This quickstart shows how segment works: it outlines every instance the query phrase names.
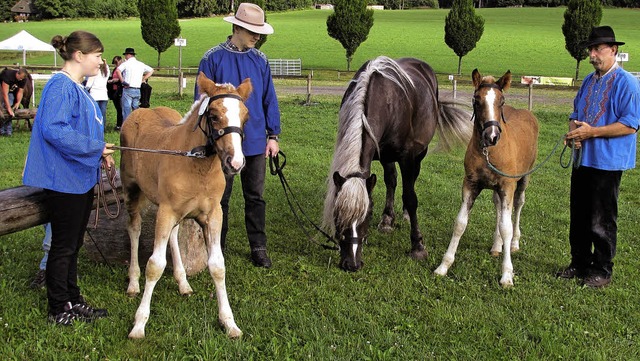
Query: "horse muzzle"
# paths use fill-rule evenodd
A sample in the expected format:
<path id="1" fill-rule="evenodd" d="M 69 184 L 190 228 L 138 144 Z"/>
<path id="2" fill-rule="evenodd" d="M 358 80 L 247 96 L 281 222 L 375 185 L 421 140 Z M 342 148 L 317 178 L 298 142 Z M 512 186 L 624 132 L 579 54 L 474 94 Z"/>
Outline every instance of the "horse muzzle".
<path id="1" fill-rule="evenodd" d="M 357 238 L 349 238 L 339 242 L 341 258 L 339 266 L 342 270 L 351 272 L 355 272 L 362 268 L 363 264 L 362 257 L 362 242 Z"/>
<path id="2" fill-rule="evenodd" d="M 482 147 L 495 146 L 500 138 L 501 132 L 501 128 L 499 122 L 492 120 L 493 121 L 488 121 L 484 123 L 483 127 L 482 136 Z"/>

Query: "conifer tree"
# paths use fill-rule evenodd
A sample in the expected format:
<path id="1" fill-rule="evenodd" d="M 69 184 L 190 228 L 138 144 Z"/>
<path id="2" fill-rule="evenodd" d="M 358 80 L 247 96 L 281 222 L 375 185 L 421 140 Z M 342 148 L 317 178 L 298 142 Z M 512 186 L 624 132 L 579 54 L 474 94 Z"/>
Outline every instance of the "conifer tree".
<path id="1" fill-rule="evenodd" d="M 599 25 L 602 17 L 602 8 L 600 4 L 600 0 L 570 0 L 564 14 L 564 22 L 562 26 L 562 31 L 565 38 L 565 48 L 576 61 L 575 80 L 578 80 L 580 63 L 583 60 L 588 57 L 588 53 L 586 49 L 583 45 L 588 38 L 592 28 Z"/>
<path id="2" fill-rule="evenodd" d="M 159 68 L 160 64 L 161 53 L 167 50 L 170 46 L 174 44 L 174 39 L 180 35 L 181 29 L 178 21 L 177 0 L 138 0 L 138 6 L 141 23 L 141 32 L 144 41 L 158 52 L 157 65 Z"/>
<path id="3" fill-rule="evenodd" d="M 484 27 L 484 20 L 480 15 L 476 15 L 473 5 L 473 0 L 454 0 L 452 7 L 445 19 L 445 42 L 454 52 L 459 57 L 458 68 L 458 74 L 461 74 L 461 65 L 462 57 L 475 48 L 476 44 L 480 39 L 483 33 Z"/>
<path id="4" fill-rule="evenodd" d="M 327 19 L 327 25 L 328 35 L 337 40 L 341 43 L 346 52 L 347 70 L 349 71 L 353 55 L 358 47 L 362 43 L 367 39 L 369 31 L 373 25 L 373 10 L 366 8 L 368 0 L 334 0 L 334 11 Z"/>

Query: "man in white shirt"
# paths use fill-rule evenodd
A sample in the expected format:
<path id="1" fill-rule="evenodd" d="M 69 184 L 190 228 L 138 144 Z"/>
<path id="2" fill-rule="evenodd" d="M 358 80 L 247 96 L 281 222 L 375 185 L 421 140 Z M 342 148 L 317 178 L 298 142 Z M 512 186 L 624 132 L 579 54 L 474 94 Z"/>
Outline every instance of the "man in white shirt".
<path id="1" fill-rule="evenodd" d="M 121 100 L 123 117 L 123 121 L 125 121 L 129 114 L 134 110 L 139 108 L 140 100 L 140 85 L 144 82 L 153 74 L 154 70 L 147 65 L 139 61 L 135 57 L 135 50 L 132 48 L 126 48 L 123 54 L 126 60 L 121 65 L 117 67 L 114 73 L 122 79 L 123 79 L 123 92 Z"/>

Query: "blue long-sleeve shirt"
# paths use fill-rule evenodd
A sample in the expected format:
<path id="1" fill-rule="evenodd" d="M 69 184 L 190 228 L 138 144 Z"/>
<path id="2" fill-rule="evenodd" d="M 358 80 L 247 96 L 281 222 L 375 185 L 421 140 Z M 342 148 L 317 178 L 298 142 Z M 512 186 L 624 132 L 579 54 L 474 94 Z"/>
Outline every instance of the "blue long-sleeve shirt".
<path id="1" fill-rule="evenodd" d="M 247 156 L 264 154 L 268 135 L 279 135 L 281 131 L 280 122 L 280 112 L 269 65 L 266 56 L 261 52 L 254 48 L 243 51 L 238 50 L 228 40 L 212 48 L 205 53 L 199 64 L 199 72 L 201 71 L 210 79 L 219 84 L 228 83 L 238 87 L 246 77 L 251 79 L 253 90 L 249 98 L 245 103 L 249 111 L 249 118 L 244 127 L 243 153 Z M 196 83 L 194 98 L 199 99 L 199 90 Z"/>
<path id="2" fill-rule="evenodd" d="M 616 67 L 601 77 L 595 76 L 595 72 L 588 75 L 584 80 L 574 100 L 574 109 L 569 118 L 585 122 L 596 128 L 618 122 L 638 131 L 640 116 L 640 82 L 632 75 L 620 67 Z M 605 170 L 625 170 L 635 168 L 637 132 L 628 135 L 606 138 L 592 138 L 582 141 L 582 161 L 580 165 Z"/>
<path id="3" fill-rule="evenodd" d="M 105 144 L 103 119 L 97 104 L 84 88 L 62 73 L 57 73 L 49 80 L 43 89 L 40 104 L 34 121 L 23 179 L 23 184 L 66 193 L 81 194 L 88 192 L 98 182 L 100 175 L 100 161 Z"/>

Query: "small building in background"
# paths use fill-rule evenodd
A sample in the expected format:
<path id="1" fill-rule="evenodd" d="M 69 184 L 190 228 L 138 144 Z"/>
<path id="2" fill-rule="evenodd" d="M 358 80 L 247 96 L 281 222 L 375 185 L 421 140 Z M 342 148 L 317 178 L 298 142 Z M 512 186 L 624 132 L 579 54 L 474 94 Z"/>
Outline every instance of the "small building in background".
<path id="1" fill-rule="evenodd" d="M 21 22 L 31 20 L 38 20 L 40 14 L 36 7 L 35 8 L 34 0 L 19 0 L 11 9 L 14 21 Z"/>

